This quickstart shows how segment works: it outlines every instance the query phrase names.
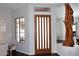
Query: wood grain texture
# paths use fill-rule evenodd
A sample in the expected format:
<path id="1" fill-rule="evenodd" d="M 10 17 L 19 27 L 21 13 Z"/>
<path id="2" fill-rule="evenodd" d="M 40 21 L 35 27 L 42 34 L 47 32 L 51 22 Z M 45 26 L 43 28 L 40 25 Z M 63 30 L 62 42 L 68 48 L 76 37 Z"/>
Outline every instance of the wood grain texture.
<path id="1" fill-rule="evenodd" d="M 73 10 L 69 4 L 67 2 L 65 5 L 65 23 L 64 21 L 66 30 L 65 39 L 65 40 L 63 44 L 65 46 L 71 46 L 71 48 L 74 44 L 73 37 L 73 32 L 72 28 L 73 22 Z"/>
<path id="2" fill-rule="evenodd" d="M 42 53 L 51 53 L 51 16 L 50 15 L 35 15 L 34 22 L 35 22 L 35 24 L 34 24 L 34 29 L 35 29 L 35 54 L 42 54 Z M 45 42 L 45 39 L 47 39 L 48 33 L 46 34 L 46 38 L 45 38 L 45 30 L 46 30 L 46 33 L 48 28 L 45 28 L 45 17 L 46 17 L 46 25 L 47 25 L 47 16 L 50 19 L 48 20 L 49 21 L 49 48 L 48 48 L 48 42 Z M 39 39 L 39 46 L 38 47 L 39 47 L 39 49 L 37 49 L 37 43 L 38 43 L 37 41 L 37 31 L 36 31 L 37 29 L 36 29 L 37 27 L 36 27 L 37 17 L 38 17 L 38 36 L 39 36 L 38 40 Z M 43 25 L 44 28 L 44 34 L 42 34 L 42 32 L 43 30 L 42 30 L 42 25 Z M 40 32 L 41 32 L 41 39 L 40 39 Z M 43 42 L 43 37 L 44 37 L 44 42 Z M 44 24 L 42 24 L 42 22 L 44 22 Z M 42 20 L 42 17 L 43 17 L 43 20 Z M 40 47 L 40 44 L 41 44 L 41 47 Z M 48 40 L 46 40 L 46 41 L 48 41 Z M 45 47 L 43 48 L 43 46 Z M 42 40 L 40 41 L 40 40 Z M 40 42 L 42 42 L 40 43 Z M 41 17 L 41 18 L 40 17 Z M 40 21 L 41 20 L 41 21 Z M 40 22 L 41 22 L 41 23 Z M 40 24 L 41 24 L 41 25 Z M 40 26 L 41 26 L 41 27 Z M 47 27 L 47 26 L 46 26 Z M 41 28 L 41 29 L 40 29 Z M 40 30 L 41 30 L 41 31 Z M 44 36 L 43 35 L 44 35 Z M 45 44 L 46 43 L 46 44 Z M 44 44 L 44 45 L 43 44 Z M 47 48 L 46 48 L 47 47 Z"/>

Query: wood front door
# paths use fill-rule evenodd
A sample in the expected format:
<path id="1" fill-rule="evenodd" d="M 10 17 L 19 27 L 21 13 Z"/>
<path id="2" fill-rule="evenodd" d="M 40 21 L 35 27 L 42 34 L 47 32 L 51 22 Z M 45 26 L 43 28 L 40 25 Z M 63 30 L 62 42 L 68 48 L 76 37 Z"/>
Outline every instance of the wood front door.
<path id="1" fill-rule="evenodd" d="M 35 15 L 34 23 L 35 21 L 34 26 L 35 24 L 35 54 L 40 54 L 47 53 L 51 53 L 51 16 L 49 15 Z"/>

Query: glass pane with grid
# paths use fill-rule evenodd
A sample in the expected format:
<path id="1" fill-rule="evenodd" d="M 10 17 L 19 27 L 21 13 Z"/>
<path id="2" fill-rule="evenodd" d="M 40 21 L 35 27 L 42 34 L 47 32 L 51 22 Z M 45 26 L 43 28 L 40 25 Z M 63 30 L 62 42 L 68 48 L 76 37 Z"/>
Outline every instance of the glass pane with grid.
<path id="1" fill-rule="evenodd" d="M 25 22 L 24 18 L 17 18 L 16 21 L 16 40 L 19 42 L 25 39 L 25 29 L 24 26 L 25 28 L 24 24 L 24 20 Z"/>

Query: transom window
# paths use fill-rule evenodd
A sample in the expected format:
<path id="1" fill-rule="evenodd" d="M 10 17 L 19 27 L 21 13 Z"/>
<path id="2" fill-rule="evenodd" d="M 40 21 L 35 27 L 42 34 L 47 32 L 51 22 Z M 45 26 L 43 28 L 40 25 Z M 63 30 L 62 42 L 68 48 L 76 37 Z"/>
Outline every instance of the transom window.
<path id="1" fill-rule="evenodd" d="M 21 18 L 17 18 L 16 21 L 16 40 L 19 42 L 24 42 L 25 38 L 25 21 L 24 17 L 19 17 Z"/>

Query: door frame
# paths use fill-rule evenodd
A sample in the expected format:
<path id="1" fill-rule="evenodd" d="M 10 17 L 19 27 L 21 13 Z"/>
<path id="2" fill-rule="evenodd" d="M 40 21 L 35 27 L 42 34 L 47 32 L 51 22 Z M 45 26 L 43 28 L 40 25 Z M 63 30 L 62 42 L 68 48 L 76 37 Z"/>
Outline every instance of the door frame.
<path id="1" fill-rule="evenodd" d="M 36 32 L 37 34 L 36 29 L 36 20 L 35 22 L 36 18 L 35 20 L 36 16 L 47 16 L 45 17 L 49 16 L 50 18 L 49 24 L 50 22 L 49 26 L 50 30 L 49 28 L 49 33 L 50 37 L 49 35 L 50 41 L 50 53 L 52 53 L 51 49 L 52 51 L 51 44 L 52 46 L 51 41 L 51 15 L 45 15 L 39 14 L 35 14 L 34 17 L 34 34 L 35 46 L 35 54 L 38 54 L 36 52 L 37 48 L 36 41 L 37 43 L 36 38 L 36 34 L 37 36 Z"/>

